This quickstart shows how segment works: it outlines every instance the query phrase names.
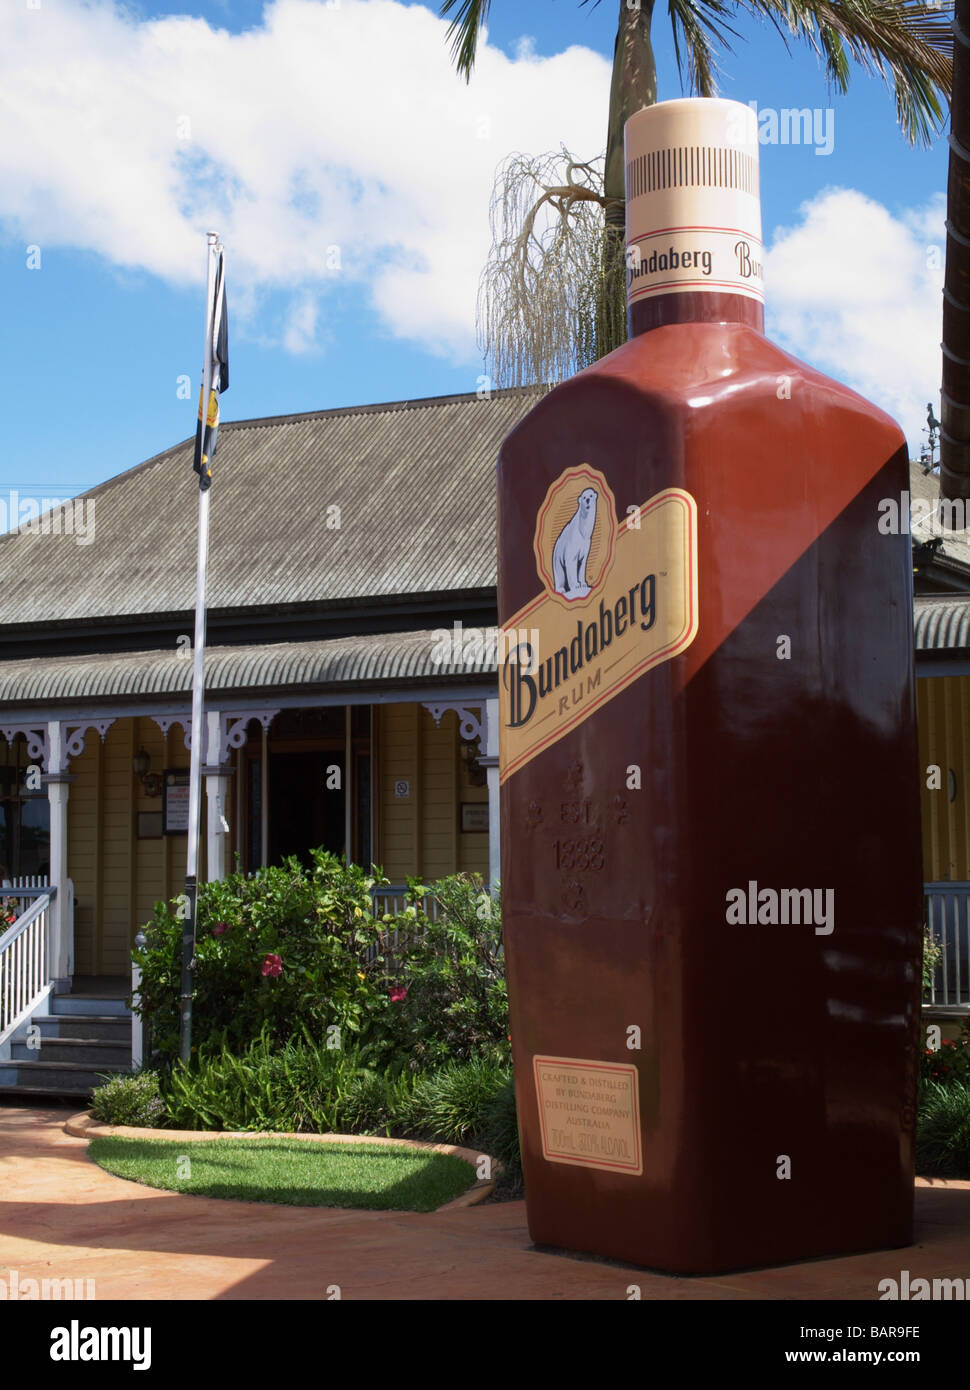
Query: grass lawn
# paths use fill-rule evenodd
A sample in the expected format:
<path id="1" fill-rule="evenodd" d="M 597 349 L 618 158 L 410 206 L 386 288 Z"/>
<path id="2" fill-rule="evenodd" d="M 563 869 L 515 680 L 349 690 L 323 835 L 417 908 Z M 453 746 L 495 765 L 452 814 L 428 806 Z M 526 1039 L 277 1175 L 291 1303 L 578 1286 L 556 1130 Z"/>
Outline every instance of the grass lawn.
<path id="1" fill-rule="evenodd" d="M 319 1143 L 289 1139 L 229 1140 L 191 1142 L 106 1137 L 91 1140 L 88 1155 L 105 1169 L 117 1176 L 169 1191 L 214 1197 L 302 1206 L 319 1206 L 428 1212 L 466 1191 L 477 1178 L 473 1165 L 459 1158 L 405 1147 Z"/>

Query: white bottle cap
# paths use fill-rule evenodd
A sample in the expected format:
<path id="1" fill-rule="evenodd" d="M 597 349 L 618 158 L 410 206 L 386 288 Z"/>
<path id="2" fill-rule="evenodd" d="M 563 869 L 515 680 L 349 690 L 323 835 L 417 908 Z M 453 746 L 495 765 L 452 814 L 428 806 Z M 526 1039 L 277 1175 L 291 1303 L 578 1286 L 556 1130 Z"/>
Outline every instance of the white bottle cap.
<path id="1" fill-rule="evenodd" d="M 625 133 L 627 258 L 628 305 L 669 293 L 717 292 L 743 295 L 764 303 L 757 116 L 749 106 L 731 100 L 698 98 L 668 101 L 645 108 L 626 120 Z"/>

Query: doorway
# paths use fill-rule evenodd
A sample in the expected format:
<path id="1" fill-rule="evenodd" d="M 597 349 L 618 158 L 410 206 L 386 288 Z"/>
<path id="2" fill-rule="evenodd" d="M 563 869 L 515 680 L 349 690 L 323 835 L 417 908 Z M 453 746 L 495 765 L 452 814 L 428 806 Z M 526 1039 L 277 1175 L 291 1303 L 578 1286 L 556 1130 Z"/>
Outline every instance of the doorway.
<path id="1" fill-rule="evenodd" d="M 345 755 L 342 749 L 275 752 L 271 749 L 269 755 L 269 781 L 272 792 L 272 812 L 269 830 L 269 862 L 277 865 L 288 855 L 296 855 L 304 865 L 310 866 L 310 849 L 323 848 L 338 856 L 345 854 L 346 818 L 345 812 L 346 800 Z"/>

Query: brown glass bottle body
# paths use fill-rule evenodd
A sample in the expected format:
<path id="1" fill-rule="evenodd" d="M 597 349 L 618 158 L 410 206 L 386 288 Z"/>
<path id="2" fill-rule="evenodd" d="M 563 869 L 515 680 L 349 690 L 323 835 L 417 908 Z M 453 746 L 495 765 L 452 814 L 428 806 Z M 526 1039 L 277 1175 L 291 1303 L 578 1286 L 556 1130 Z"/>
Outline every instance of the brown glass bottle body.
<path id="1" fill-rule="evenodd" d="M 921 906 L 920 836 L 912 642 L 912 579 L 908 536 L 881 534 L 879 502 L 907 489 L 907 451 L 899 428 L 879 410 L 782 351 L 761 334 L 761 305 L 738 295 L 672 295 L 634 307 L 630 342 L 551 392 L 507 438 L 499 460 L 499 617 L 506 626 L 542 591 L 534 550 L 536 519 L 551 486 L 569 468 L 585 463 L 608 479 L 619 521 L 668 487 L 685 490 L 697 503 L 698 631 L 688 649 L 653 667 L 539 752 L 502 783 L 503 912 L 517 1090 L 530 1230 L 535 1241 L 694 1275 L 904 1243 L 911 1237 Z M 537 1056 L 637 1068 L 640 1174 L 587 1163 L 598 1131 L 573 1114 L 580 1145 L 571 1161 L 551 1158 L 534 1075 Z M 834 904 L 833 924 L 729 923 L 730 894 L 807 890 Z M 571 711 L 596 706 L 606 659 L 554 694 Z"/>

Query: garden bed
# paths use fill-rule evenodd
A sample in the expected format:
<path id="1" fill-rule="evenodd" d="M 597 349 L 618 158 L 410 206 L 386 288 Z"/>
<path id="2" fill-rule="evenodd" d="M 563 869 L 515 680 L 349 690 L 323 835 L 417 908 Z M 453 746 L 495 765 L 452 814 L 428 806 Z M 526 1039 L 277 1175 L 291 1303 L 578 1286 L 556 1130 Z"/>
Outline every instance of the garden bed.
<path id="1" fill-rule="evenodd" d="M 359 1209 L 383 1209 L 429 1211 L 471 1206 L 490 1196 L 503 1165 L 489 1157 L 487 1169 L 492 1176 L 487 1181 L 476 1177 L 484 1156 L 480 1151 L 449 1144 L 359 1135 L 215 1131 L 186 1131 L 105 1125 L 95 1120 L 87 1111 L 70 1117 L 64 1130 L 74 1137 L 90 1140 L 121 1140 L 140 1143 L 145 1147 L 140 1157 L 133 1148 L 128 1155 L 143 1172 L 149 1171 L 152 1151 L 159 1152 L 163 1163 L 171 1163 L 174 1156 L 163 1152 L 162 1145 L 181 1151 L 185 1144 L 204 1144 L 207 1148 L 228 1142 L 243 1146 L 256 1141 L 266 1144 L 324 1145 L 331 1152 L 338 1148 L 350 1153 L 356 1150 L 379 1159 L 381 1151 L 434 1155 L 460 1160 L 473 1168 L 467 1189 L 435 1205 L 413 1205 L 421 1200 L 421 1191 L 406 1191 L 407 1204 L 397 1206 L 394 1201 L 362 1201 Z M 318 1205 L 351 1206 L 350 1200 L 297 1200 L 295 1189 L 286 1190 L 292 1194 L 280 1199 L 255 1194 L 238 1175 L 231 1184 L 214 1176 L 204 1191 L 194 1180 L 157 1182 L 139 1176 L 133 1171 L 120 1172 L 108 1163 L 101 1163 L 109 1172 L 170 1191 L 243 1200 L 278 1201 L 288 1205 Z M 259 1180 L 265 1192 L 271 1191 L 272 1174 Z M 235 1186 L 236 1190 L 215 1191 L 219 1186 Z M 281 1160 L 283 1151 L 277 1147 L 276 1156 Z M 348 1188 L 342 1188 L 339 1195 L 345 1196 Z M 120 1150 L 113 1156 L 124 1159 Z M 423 1190 L 433 1191 L 433 1184 Z"/>

